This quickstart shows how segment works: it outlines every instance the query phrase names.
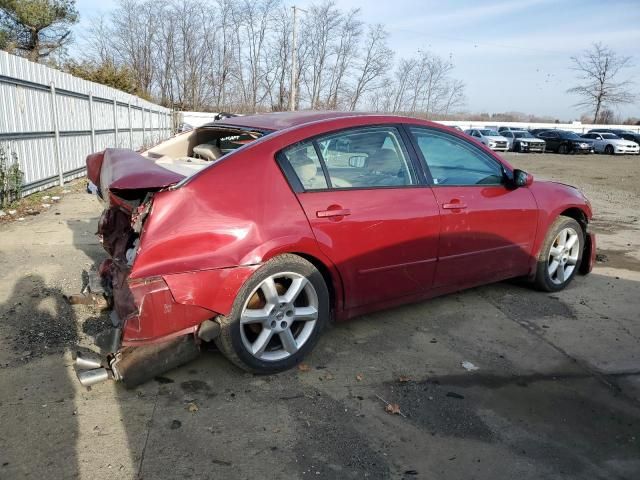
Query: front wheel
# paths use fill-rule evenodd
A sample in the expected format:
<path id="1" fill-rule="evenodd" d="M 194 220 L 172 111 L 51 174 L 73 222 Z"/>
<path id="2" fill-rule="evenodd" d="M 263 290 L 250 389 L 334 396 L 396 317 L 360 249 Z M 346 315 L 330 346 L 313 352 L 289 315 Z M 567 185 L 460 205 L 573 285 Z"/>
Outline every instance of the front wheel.
<path id="1" fill-rule="evenodd" d="M 229 317 L 217 317 L 222 329 L 220 335 L 216 340 L 216 345 L 229 360 L 246 371 L 263 374 L 274 373 L 294 367 L 311 351 L 329 320 L 329 294 L 323 276 L 310 262 L 296 255 L 286 254 L 272 259 L 259 268 L 241 289 L 236 298 Z"/>
<path id="2" fill-rule="evenodd" d="M 604 152 L 609 155 L 613 155 L 614 153 L 614 149 L 612 145 L 607 145 L 605 148 Z"/>
<path id="3" fill-rule="evenodd" d="M 564 144 L 563 144 L 559 146 L 558 151 L 559 154 L 568 154 L 569 152 L 568 146 Z"/>
<path id="4" fill-rule="evenodd" d="M 584 236 L 581 226 L 572 218 L 560 216 L 554 222 L 549 229 L 538 257 L 535 284 L 538 289 L 549 292 L 562 290 L 569 284 L 579 269 L 582 258 L 584 243 Z"/>

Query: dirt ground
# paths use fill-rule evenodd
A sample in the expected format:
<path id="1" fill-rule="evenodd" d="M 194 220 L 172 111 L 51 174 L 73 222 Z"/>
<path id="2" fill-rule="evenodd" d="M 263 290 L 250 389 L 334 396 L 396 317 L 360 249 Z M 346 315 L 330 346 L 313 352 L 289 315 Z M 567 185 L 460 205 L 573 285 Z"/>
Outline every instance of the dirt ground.
<path id="1" fill-rule="evenodd" d="M 84 389 L 75 380 L 70 353 L 75 344 L 87 345 L 108 319 L 87 307 L 67 305 L 62 295 L 79 291 L 83 273 L 105 257 L 93 234 L 101 208 L 95 197 L 72 191 L 39 215 L 0 226 L 0 479 L 27 478 L 163 478 L 286 479 L 314 478 L 469 479 L 635 479 L 640 478 L 640 157 L 529 155 L 507 154 L 509 161 L 541 178 L 549 178 L 577 185 L 591 198 L 596 214 L 592 227 L 598 234 L 600 261 L 591 275 L 577 278 L 568 289 L 555 295 L 534 292 L 516 283 L 505 282 L 367 316 L 330 328 L 305 363 L 311 368 L 263 377 L 242 373 L 215 351 L 206 352 L 198 360 L 129 392 L 111 382 Z M 385 401 L 399 404 L 402 415 L 385 413 Z M 479 370 L 467 371 L 461 362 L 472 362 Z"/>

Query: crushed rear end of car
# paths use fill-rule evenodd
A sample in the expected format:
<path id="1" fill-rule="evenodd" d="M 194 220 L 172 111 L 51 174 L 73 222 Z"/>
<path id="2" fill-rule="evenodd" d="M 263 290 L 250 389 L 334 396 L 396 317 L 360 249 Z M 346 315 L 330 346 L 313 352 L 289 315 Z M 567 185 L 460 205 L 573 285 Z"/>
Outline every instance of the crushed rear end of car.
<path id="1" fill-rule="evenodd" d="M 184 179 L 183 175 L 164 169 L 145 157 L 129 150 L 109 149 L 89 156 L 86 161 L 89 179 L 97 188 L 97 193 L 107 204 L 99 221 L 97 234 L 109 257 L 100 263 L 97 269 L 97 282 L 93 282 L 92 298 L 103 294 L 110 312 L 111 327 L 94 338 L 101 356 L 77 354 L 75 364 L 80 382 L 86 387 L 110 378 L 124 382 L 127 387 L 132 387 L 196 357 L 199 352 L 198 330 L 205 326 L 203 333 L 209 339 L 215 332 L 215 322 L 208 322 L 216 313 L 196 305 L 177 302 L 164 277 L 160 274 L 148 275 L 138 272 L 136 261 L 140 248 L 146 222 L 154 207 L 154 197 L 160 192 L 170 193 L 167 189 Z"/>

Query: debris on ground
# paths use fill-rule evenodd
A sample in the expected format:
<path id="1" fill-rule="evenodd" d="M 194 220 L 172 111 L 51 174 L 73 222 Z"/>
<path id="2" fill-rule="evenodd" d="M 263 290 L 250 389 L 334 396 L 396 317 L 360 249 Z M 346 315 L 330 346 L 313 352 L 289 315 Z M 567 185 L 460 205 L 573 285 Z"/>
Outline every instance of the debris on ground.
<path id="1" fill-rule="evenodd" d="M 406 418 L 406 416 L 401 410 L 399 405 L 395 403 L 390 403 L 380 396 L 376 394 L 376 397 L 384 403 L 385 403 L 385 411 L 390 414 L 396 414 L 400 415 L 405 418 Z"/>
<path id="2" fill-rule="evenodd" d="M 463 361 L 462 363 L 461 361 L 461 365 L 465 370 L 470 371 L 475 371 L 479 369 L 476 365 L 471 362 L 467 361 Z"/>
<path id="3" fill-rule="evenodd" d="M 191 402 L 187 404 L 187 410 L 191 413 L 196 413 L 199 409 L 199 407 L 193 402 Z"/>
<path id="4" fill-rule="evenodd" d="M 307 372 L 311 370 L 311 368 L 308 364 L 304 363 L 300 363 L 297 368 L 301 372 Z"/>
<path id="5" fill-rule="evenodd" d="M 449 391 L 451 392 L 447 392 L 446 396 L 452 398 L 459 399 L 463 399 L 465 398 L 464 395 L 453 392 Z"/>
<path id="6" fill-rule="evenodd" d="M 359 382 L 363 380 L 364 379 L 364 375 L 360 373 L 358 373 L 355 378 Z"/>
<path id="7" fill-rule="evenodd" d="M 398 378 L 398 382 L 402 383 L 406 383 L 411 381 L 411 377 L 404 375 L 400 375 Z"/>
<path id="8" fill-rule="evenodd" d="M 401 412 L 400 407 L 398 404 L 394 403 L 390 403 L 385 406 L 385 411 L 391 414 L 400 414 Z"/>

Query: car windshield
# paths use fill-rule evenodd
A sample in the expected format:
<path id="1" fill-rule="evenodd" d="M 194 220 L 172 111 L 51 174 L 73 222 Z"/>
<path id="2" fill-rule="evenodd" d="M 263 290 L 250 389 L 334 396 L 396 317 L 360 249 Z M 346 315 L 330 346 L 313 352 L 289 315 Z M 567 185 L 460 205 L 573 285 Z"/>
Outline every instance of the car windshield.
<path id="1" fill-rule="evenodd" d="M 495 130 L 483 129 L 484 130 L 479 130 L 482 135 L 485 136 L 500 136 L 500 134 L 496 131 Z"/>
<path id="2" fill-rule="evenodd" d="M 618 139 L 620 138 L 616 135 L 611 133 L 603 133 L 599 135 L 601 135 L 603 139 Z"/>
<path id="3" fill-rule="evenodd" d="M 525 131 L 520 131 L 522 132 L 514 132 L 514 137 L 517 138 L 535 138 L 530 133 Z"/>
<path id="4" fill-rule="evenodd" d="M 581 137 L 574 132 L 564 132 L 564 136 L 567 138 L 579 139 L 583 139 Z"/>

